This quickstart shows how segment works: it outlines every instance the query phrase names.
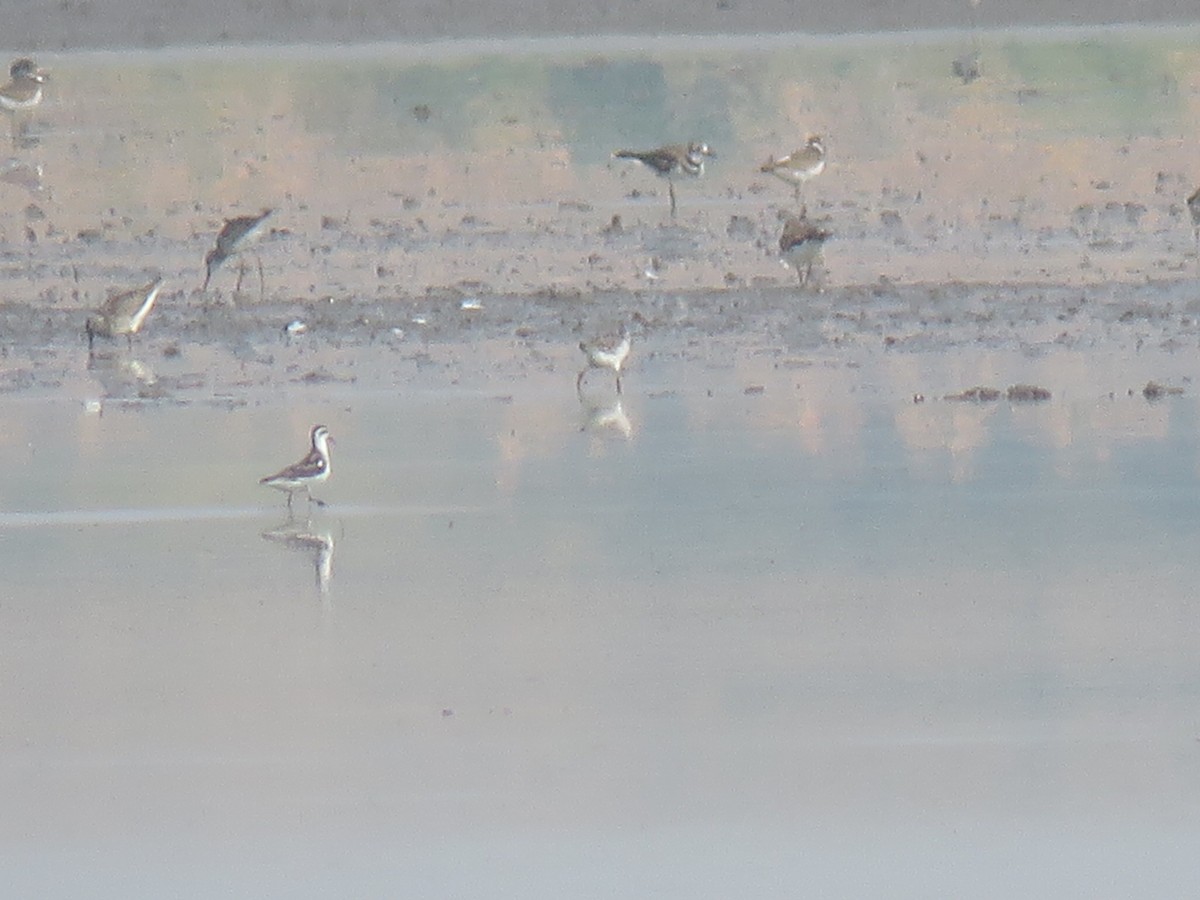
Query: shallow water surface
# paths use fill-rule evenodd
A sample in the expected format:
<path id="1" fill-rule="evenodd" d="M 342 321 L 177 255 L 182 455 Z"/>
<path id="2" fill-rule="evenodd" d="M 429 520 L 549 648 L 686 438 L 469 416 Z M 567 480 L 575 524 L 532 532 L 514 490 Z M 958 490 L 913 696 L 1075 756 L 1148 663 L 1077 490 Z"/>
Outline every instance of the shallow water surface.
<path id="1" fill-rule="evenodd" d="M 0 528 L 6 677 L 0 685 L 5 881 L 25 894 L 121 896 L 253 891 L 258 896 L 388 895 L 398 885 L 453 896 L 729 896 L 862 895 L 1087 896 L 1121 884 L 1136 850 L 1139 887 L 1199 886 L 1191 860 L 1198 833 L 1196 538 L 1200 533 L 1194 396 L 1150 402 L 1131 390 L 1147 364 L 1168 375 L 1177 360 L 1083 361 L 1072 380 L 1065 359 L 879 356 L 862 364 L 714 345 L 701 365 L 645 341 L 617 409 L 607 373 L 592 373 L 576 397 L 572 354 L 546 347 L 539 370 L 431 390 L 292 389 L 286 415 L 259 393 L 237 408 L 197 404 L 110 404 L 101 416 L 72 400 L 6 401 L 0 462 L 27 475 L 6 489 Z M 299 455 L 310 422 L 326 420 L 338 440 L 326 507 L 288 522 L 280 497 L 253 484 L 257 476 Z M 1050 402 L 973 404 L 940 399 L 966 374 L 1002 388 L 1019 375 L 1057 377 Z"/>

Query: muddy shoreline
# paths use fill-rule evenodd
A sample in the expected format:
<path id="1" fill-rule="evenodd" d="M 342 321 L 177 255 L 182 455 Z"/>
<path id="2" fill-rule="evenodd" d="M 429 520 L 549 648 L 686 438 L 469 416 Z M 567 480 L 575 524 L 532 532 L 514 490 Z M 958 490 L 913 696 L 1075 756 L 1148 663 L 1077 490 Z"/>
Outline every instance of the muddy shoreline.
<path id="1" fill-rule="evenodd" d="M 436 3 L 425 0 L 341 4 L 303 0 L 273 0 L 252 4 L 223 0 L 199 6 L 148 7 L 128 0 L 97 5 L 68 3 L 54 5 L 18 0 L 6 10 L 4 46 L 14 53 L 90 49 L 152 48 L 217 44 L 360 43 L 366 41 L 533 37 L 566 35 L 741 34 L 893 32 L 920 29 L 1114 25 L 1119 24 L 1186 24 L 1200 21 L 1195 5 L 1181 0 L 1147 0 L 1135 6 L 1116 0 L 1063 7 L 1026 0 L 1004 3 L 983 2 L 973 9 L 965 0 L 902 0 L 885 4 L 867 2 L 794 5 L 786 0 L 712 0 L 688 6 L 685 16 L 671 0 L 620 0 L 608 4 L 523 2 Z"/>

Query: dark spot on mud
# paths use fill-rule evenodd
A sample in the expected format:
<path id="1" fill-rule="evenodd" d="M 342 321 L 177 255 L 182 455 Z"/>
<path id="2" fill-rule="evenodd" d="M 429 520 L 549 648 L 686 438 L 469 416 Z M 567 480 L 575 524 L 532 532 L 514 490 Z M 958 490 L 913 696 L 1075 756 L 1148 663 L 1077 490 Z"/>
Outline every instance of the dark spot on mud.
<path id="1" fill-rule="evenodd" d="M 996 402 L 1002 395 L 999 390 L 981 386 L 977 386 L 965 390 L 957 394 L 946 395 L 944 399 L 948 401 L 963 402 Z"/>
<path id="2" fill-rule="evenodd" d="M 1006 395 L 1009 402 L 1040 402 L 1050 400 L 1052 395 L 1049 390 L 1038 386 L 1023 384 L 1018 384 L 1008 388 Z"/>
<path id="3" fill-rule="evenodd" d="M 1167 396 L 1181 395 L 1185 392 L 1182 387 L 1167 386 L 1152 380 L 1145 385 L 1142 391 L 1143 396 L 1149 401 L 1154 401 Z"/>

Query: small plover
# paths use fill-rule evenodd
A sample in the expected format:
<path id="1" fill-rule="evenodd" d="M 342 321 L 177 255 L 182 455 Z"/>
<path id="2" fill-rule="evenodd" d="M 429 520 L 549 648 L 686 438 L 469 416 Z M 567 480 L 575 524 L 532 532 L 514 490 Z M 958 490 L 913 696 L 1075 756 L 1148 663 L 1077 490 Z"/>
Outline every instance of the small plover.
<path id="1" fill-rule="evenodd" d="M 809 135 L 803 147 L 786 156 L 770 159 L 760 167 L 760 172 L 771 174 L 792 185 L 795 193 L 795 199 L 799 202 L 802 185 L 819 174 L 824 170 L 826 153 L 821 137 L 817 135 Z"/>
<path id="2" fill-rule="evenodd" d="M 30 111 L 41 102 L 43 95 L 43 85 L 48 78 L 48 72 L 38 68 L 31 58 L 21 58 L 14 61 L 10 68 L 10 82 L 0 87 L 0 108 L 10 112 Z"/>
<path id="3" fill-rule="evenodd" d="M 698 177 L 703 174 L 705 158 L 716 156 L 706 143 L 694 141 L 686 145 L 674 144 L 646 151 L 626 150 L 618 150 L 613 153 L 614 158 L 637 160 L 668 181 L 671 215 L 674 216 L 676 211 L 676 199 L 674 187 L 674 177 L 678 174 L 694 177 Z"/>
<path id="4" fill-rule="evenodd" d="M 579 346 L 587 358 L 587 364 L 577 377 L 577 391 L 581 391 L 584 377 L 591 368 L 606 368 L 614 371 L 617 394 L 621 393 L 621 369 L 631 350 L 631 336 L 626 325 L 623 324 L 618 334 L 581 342 Z"/>
<path id="5" fill-rule="evenodd" d="M 26 114 L 39 105 L 43 97 L 43 85 L 48 78 L 48 73 L 38 68 L 30 58 L 21 58 L 14 61 L 10 68 L 10 81 L 0 87 L 0 108 L 11 115 L 10 126 L 10 135 L 14 145 L 18 144 L 21 137 L 25 134 L 28 123 Z"/>
<path id="6" fill-rule="evenodd" d="M 240 255 L 261 237 L 266 220 L 273 214 L 274 209 L 269 208 L 256 215 L 248 215 L 226 220 L 217 236 L 215 246 L 205 257 L 206 275 L 201 290 L 206 292 L 213 275 L 229 256 L 239 256 L 239 272 L 234 294 L 240 292 L 246 266 Z M 260 301 L 265 294 L 265 284 L 261 256 L 257 260 L 260 279 Z"/>
<path id="7" fill-rule="evenodd" d="M 143 286 L 111 295 L 99 309 L 87 319 L 85 329 L 90 351 L 96 336 L 112 338 L 122 334 L 126 336 L 128 345 L 132 347 L 132 336 L 139 331 L 154 305 L 162 287 L 163 279 L 159 278 Z"/>
<path id="8" fill-rule="evenodd" d="M 805 286 L 811 277 L 814 264 L 822 252 L 824 243 L 830 236 L 830 232 L 815 225 L 806 218 L 805 211 L 799 216 L 791 216 L 786 220 L 779 242 L 781 255 L 796 271 L 801 287 Z"/>
<path id="9" fill-rule="evenodd" d="M 310 485 L 322 483 L 328 479 L 331 469 L 330 445 L 334 443 L 326 425 L 314 425 L 310 437 L 311 449 L 303 459 L 286 467 L 277 473 L 260 479 L 260 484 L 286 492 L 288 496 L 287 506 L 290 512 L 294 494 L 299 491 L 304 491 L 310 503 L 325 506 L 324 502 L 311 496 Z"/>

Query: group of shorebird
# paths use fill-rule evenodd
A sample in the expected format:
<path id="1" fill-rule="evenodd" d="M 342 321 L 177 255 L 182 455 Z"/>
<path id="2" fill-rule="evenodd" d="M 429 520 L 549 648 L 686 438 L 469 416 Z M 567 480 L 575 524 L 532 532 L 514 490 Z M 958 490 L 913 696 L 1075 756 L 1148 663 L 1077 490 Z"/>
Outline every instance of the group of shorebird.
<path id="1" fill-rule="evenodd" d="M 638 161 L 667 181 L 671 216 L 676 216 L 677 202 L 674 183 L 677 176 L 698 177 L 703 174 L 706 159 L 717 156 L 706 143 L 693 141 L 687 144 L 672 144 L 646 151 L 622 149 L 614 152 L 614 158 Z M 802 287 L 809 283 L 814 265 L 831 233 L 808 219 L 806 206 L 800 206 L 799 213 L 787 216 L 779 242 L 781 256 L 790 263 L 796 272 Z M 824 171 L 826 163 L 826 149 L 820 135 L 809 135 L 802 147 L 784 156 L 770 158 L 758 168 L 761 173 L 770 174 L 793 186 L 796 203 L 800 204 L 803 186 Z"/>
<path id="2" fill-rule="evenodd" d="M 91 353 L 97 337 L 112 339 L 124 336 L 129 347 L 151 312 L 164 285 L 161 276 L 144 285 L 112 295 L 86 320 L 85 332 Z M 670 144 L 650 150 L 615 150 L 614 158 L 636 160 L 667 181 L 672 219 L 677 211 L 675 178 L 702 176 L 706 160 L 716 155 L 705 142 Z M 232 256 L 239 259 L 236 293 L 240 293 L 246 269 L 244 253 L 262 236 L 273 210 L 268 208 L 259 213 L 227 219 L 217 233 L 214 246 L 204 258 L 205 273 L 200 292 L 206 292 L 217 270 Z M 310 502 L 323 505 L 310 494 L 311 487 L 327 480 L 331 470 L 330 445 L 334 442 L 327 427 L 319 424 L 311 429 L 309 453 L 301 460 L 262 480 L 261 484 L 287 492 L 289 512 L 296 493 L 304 493 Z M 29 113 L 41 103 L 48 73 L 26 57 L 12 62 L 9 82 L 0 87 L 0 108 L 10 114 L 14 145 L 25 134 Z M 797 215 L 787 216 L 779 243 L 781 254 L 795 268 L 802 286 L 807 282 L 829 232 L 809 221 L 803 206 Z M 759 169 L 793 186 L 799 204 L 802 186 L 825 169 L 825 148 L 821 138 L 814 135 L 799 149 L 783 157 L 768 159 Z M 579 343 L 586 362 L 575 383 L 582 396 L 584 378 L 590 370 L 607 369 L 614 374 L 616 394 L 622 393 L 621 370 L 631 351 L 632 340 L 628 327 L 623 324 L 618 334 Z M 265 295 L 263 265 L 258 258 L 260 299 Z"/>

